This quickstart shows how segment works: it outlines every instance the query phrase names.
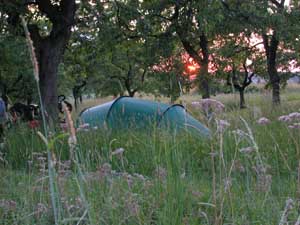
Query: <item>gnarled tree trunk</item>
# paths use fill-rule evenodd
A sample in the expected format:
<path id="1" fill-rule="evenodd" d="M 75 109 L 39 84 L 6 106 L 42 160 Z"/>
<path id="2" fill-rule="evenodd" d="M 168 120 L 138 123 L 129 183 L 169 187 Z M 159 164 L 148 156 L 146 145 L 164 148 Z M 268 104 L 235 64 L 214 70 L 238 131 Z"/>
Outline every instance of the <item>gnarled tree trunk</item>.
<path id="1" fill-rule="evenodd" d="M 269 40 L 269 38 L 265 33 L 263 36 L 264 47 L 265 49 L 267 60 L 267 69 L 271 85 L 272 85 L 272 100 L 273 104 L 280 104 L 280 78 L 277 71 L 276 66 L 276 55 L 278 47 L 279 42 L 276 37 L 276 33 L 274 32 L 275 33 L 271 36 L 271 40 Z"/>
<path id="2" fill-rule="evenodd" d="M 208 72 L 208 64 L 204 64 L 200 65 L 199 80 L 199 88 L 203 99 L 208 98 L 210 98 L 210 88 L 209 81 L 210 83 Z"/>

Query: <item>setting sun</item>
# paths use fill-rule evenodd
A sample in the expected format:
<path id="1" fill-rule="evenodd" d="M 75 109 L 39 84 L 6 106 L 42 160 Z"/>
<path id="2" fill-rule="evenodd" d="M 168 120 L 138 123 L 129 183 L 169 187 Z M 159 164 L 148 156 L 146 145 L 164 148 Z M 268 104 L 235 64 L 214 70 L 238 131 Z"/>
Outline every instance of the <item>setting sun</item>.
<path id="1" fill-rule="evenodd" d="M 197 69 L 196 66 L 192 65 L 188 65 L 187 68 L 190 73 L 194 73 Z"/>
<path id="2" fill-rule="evenodd" d="M 184 54 L 183 57 L 183 62 L 185 66 L 185 69 L 184 74 L 189 76 L 191 80 L 192 78 L 196 76 L 200 67 L 195 61 L 195 60 L 192 59 L 194 58 L 189 57 L 188 54 Z"/>

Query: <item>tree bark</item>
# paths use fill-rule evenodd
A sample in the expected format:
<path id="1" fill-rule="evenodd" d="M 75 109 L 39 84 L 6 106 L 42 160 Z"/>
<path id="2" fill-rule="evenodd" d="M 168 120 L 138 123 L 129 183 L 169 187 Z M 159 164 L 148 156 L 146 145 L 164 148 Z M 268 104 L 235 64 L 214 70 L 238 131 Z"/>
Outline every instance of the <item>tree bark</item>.
<path id="1" fill-rule="evenodd" d="M 272 85 L 272 101 L 274 105 L 280 104 L 280 78 L 277 71 L 276 66 L 276 55 L 278 47 L 279 42 L 276 38 L 275 33 L 275 31 L 271 38 L 270 42 L 268 37 L 265 33 L 263 37 L 264 46 L 267 58 L 267 69 L 271 85 Z"/>
<path id="2" fill-rule="evenodd" d="M 202 60 L 200 64 L 200 87 L 202 91 L 202 98 L 210 98 L 210 94 L 209 77 L 208 68 L 209 58 L 208 45 L 208 41 L 206 36 L 203 32 L 200 36 L 200 45 L 202 56 Z"/>
<path id="3" fill-rule="evenodd" d="M 210 89 L 208 73 L 208 64 L 202 64 L 200 69 L 199 78 L 199 86 L 201 94 L 203 99 L 210 98 Z"/>
<path id="4" fill-rule="evenodd" d="M 245 100 L 244 95 L 244 90 L 242 87 L 239 91 L 240 99 L 240 109 L 242 109 L 246 108 Z"/>
<path id="5" fill-rule="evenodd" d="M 41 91 L 43 103 L 47 112 L 52 119 L 56 120 L 58 113 L 58 107 L 57 109 L 58 101 L 58 88 L 57 90 L 58 82 L 57 84 L 58 67 L 61 61 L 63 53 L 64 41 L 59 39 L 57 42 L 53 42 L 49 39 L 47 39 L 42 41 L 40 45 L 39 52 L 40 53 L 38 58 L 40 78 L 39 83 Z"/>

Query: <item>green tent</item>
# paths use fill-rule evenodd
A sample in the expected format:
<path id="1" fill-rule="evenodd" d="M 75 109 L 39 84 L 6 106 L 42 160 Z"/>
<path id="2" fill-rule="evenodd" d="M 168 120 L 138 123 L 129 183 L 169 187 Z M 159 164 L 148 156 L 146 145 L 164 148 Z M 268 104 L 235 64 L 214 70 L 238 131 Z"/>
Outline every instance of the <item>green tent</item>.
<path id="1" fill-rule="evenodd" d="M 162 103 L 128 97 L 120 97 L 113 101 L 83 110 L 80 115 L 80 123 L 87 123 L 91 126 L 106 127 L 115 130 L 129 129 L 132 130 L 149 130 L 157 128 L 167 130 L 176 133 L 183 131 L 189 131 L 204 136 L 209 136 L 210 133 L 208 129 L 197 120 L 187 113 L 185 107 L 179 104 L 169 105 Z"/>

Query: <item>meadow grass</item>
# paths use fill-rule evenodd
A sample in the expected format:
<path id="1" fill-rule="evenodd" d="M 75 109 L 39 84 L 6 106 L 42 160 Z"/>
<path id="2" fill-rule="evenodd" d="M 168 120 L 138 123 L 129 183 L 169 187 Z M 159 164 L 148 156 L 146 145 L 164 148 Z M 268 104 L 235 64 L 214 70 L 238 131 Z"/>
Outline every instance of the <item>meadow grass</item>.
<path id="1" fill-rule="evenodd" d="M 218 131 L 214 121 L 208 123 L 212 133 L 211 139 L 198 138 L 189 134 L 171 135 L 163 131 L 157 130 L 150 132 L 120 131 L 115 134 L 101 129 L 77 132 L 77 144 L 75 150 L 75 159 L 70 163 L 70 149 L 67 136 L 57 132 L 52 134 L 52 155 L 56 171 L 55 178 L 58 187 L 57 194 L 59 198 L 61 215 L 59 224 L 279 224 L 282 219 L 294 225 L 298 217 L 300 192 L 299 172 L 300 146 L 299 129 L 290 129 L 287 124 L 276 119 L 282 115 L 300 110 L 300 95 L 293 91 L 283 94 L 281 107 L 272 108 L 268 94 L 247 94 L 248 109 L 238 110 L 236 95 L 220 95 L 215 97 L 226 105 L 226 111 L 215 118 L 229 121 L 230 126 L 222 132 Z M 6 147 L 2 150 L 3 160 L 0 169 L 0 224 L 55 224 L 51 202 L 46 158 L 47 154 L 46 147 L 34 130 L 29 130 L 26 125 L 22 124 L 7 131 L 6 136 Z M 189 103 L 195 100 L 199 100 L 200 96 L 183 96 L 183 100 L 192 114 L 206 124 L 205 117 Z M 270 118 L 270 123 L 263 125 L 258 124 L 257 120 L 262 117 Z M 286 201 L 290 198 L 293 202 L 292 207 L 286 207 Z"/>

